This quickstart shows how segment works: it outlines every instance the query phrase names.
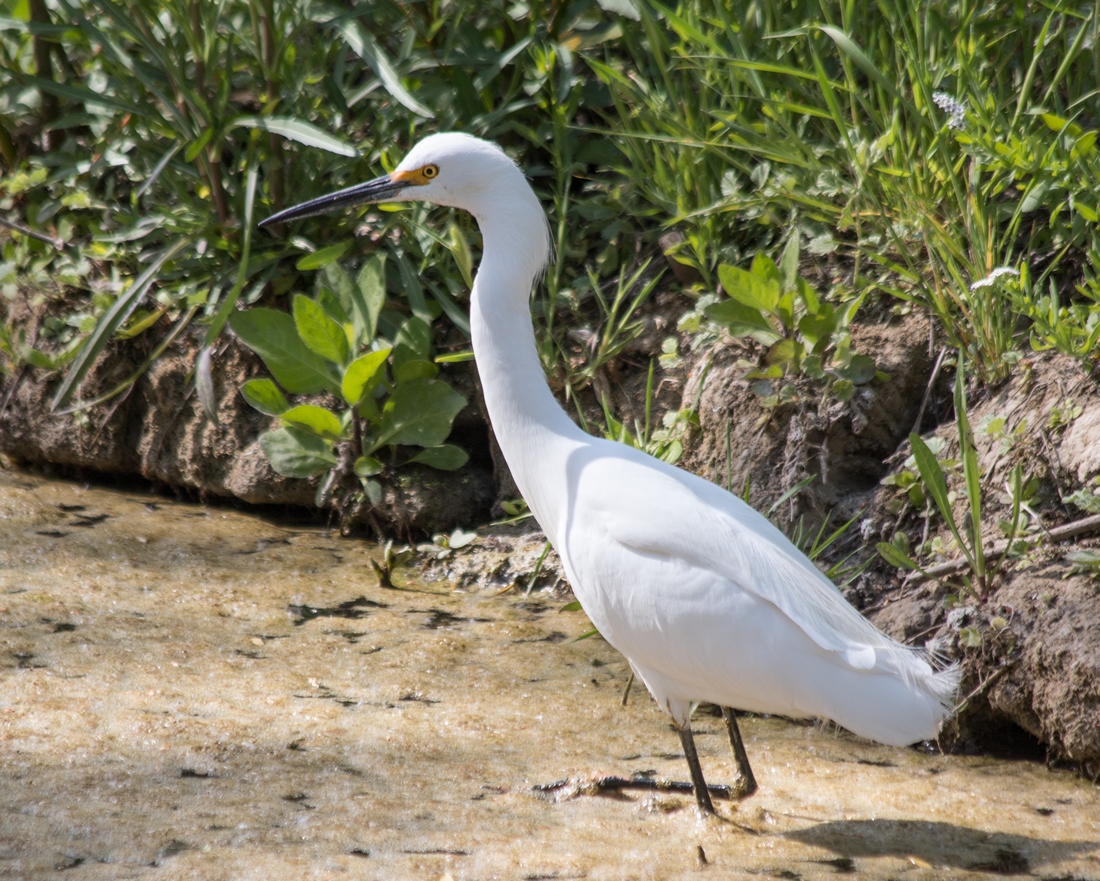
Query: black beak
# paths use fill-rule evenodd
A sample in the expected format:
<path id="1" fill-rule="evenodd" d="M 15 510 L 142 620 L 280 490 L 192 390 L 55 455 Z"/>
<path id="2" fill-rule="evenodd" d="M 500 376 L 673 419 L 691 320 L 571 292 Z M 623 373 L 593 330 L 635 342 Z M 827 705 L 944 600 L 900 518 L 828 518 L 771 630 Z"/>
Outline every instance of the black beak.
<path id="1" fill-rule="evenodd" d="M 392 198 L 408 185 L 404 181 L 390 179 L 390 175 L 384 175 L 376 179 L 337 191 L 286 209 L 267 218 L 259 223 L 260 227 L 312 217 L 363 204 L 382 202 Z"/>

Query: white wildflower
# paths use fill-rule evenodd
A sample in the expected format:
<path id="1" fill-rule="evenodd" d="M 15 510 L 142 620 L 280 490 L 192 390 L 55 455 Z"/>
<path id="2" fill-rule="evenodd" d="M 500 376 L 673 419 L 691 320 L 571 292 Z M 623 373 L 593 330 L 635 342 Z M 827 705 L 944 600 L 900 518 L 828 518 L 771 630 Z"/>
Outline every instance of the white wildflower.
<path id="1" fill-rule="evenodd" d="M 948 115 L 948 126 L 952 129 L 961 129 L 965 127 L 965 105 L 951 96 L 943 92 L 934 92 L 932 98 L 936 105 Z"/>
<path id="2" fill-rule="evenodd" d="M 970 286 L 970 290 L 972 291 L 991 286 L 1001 277 L 1008 275 L 1019 278 L 1020 274 L 1019 271 L 1011 267 L 1004 266 L 995 268 L 987 277 L 974 282 Z"/>

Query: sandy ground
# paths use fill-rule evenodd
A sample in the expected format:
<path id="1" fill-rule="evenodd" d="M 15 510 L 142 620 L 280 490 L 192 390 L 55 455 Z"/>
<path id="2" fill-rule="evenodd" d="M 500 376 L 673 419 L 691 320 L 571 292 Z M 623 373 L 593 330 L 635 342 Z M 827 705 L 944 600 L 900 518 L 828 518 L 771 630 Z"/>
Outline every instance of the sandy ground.
<path id="1" fill-rule="evenodd" d="M 375 547 L 318 529 L 292 528 L 238 512 L 0 472 L 0 878 L 390 879 L 721 878 L 963 878 L 1010 874 L 1100 880 L 1100 789 L 1066 771 L 1050 772 L 1038 764 L 880 747 L 818 726 L 747 717 L 741 725 L 761 790 L 743 803 L 718 802 L 722 820 L 701 820 L 690 796 L 631 792 L 622 796 L 541 795 L 533 785 L 649 771 L 664 779 L 687 779 L 678 741 L 665 716 L 636 688 L 626 708 L 619 703 L 629 671 L 621 657 L 599 639 L 569 642 L 589 626 L 582 615 L 536 597 L 410 584 L 398 590 L 379 587 L 368 563 Z M 705 772 L 714 784 L 730 779 L 733 767 L 720 718 L 702 715 L 695 722 Z"/>

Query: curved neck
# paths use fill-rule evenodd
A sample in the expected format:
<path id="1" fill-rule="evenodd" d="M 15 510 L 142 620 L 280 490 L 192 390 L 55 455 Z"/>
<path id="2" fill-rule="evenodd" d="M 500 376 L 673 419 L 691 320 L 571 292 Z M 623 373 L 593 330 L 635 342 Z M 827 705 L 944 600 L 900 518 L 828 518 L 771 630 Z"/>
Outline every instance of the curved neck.
<path id="1" fill-rule="evenodd" d="M 557 481 L 545 479 L 547 468 L 552 472 L 563 467 L 566 454 L 589 438 L 567 417 L 548 387 L 536 348 L 528 298 L 546 255 L 546 226 L 540 205 L 523 182 L 534 208 L 509 217 L 478 215 L 484 243 L 483 257 L 473 288 L 471 303 L 471 333 L 477 366 L 492 427 L 513 476 L 528 505 L 550 537 L 564 504 L 564 487 Z M 536 481 L 535 472 L 543 472 L 544 478 Z"/>

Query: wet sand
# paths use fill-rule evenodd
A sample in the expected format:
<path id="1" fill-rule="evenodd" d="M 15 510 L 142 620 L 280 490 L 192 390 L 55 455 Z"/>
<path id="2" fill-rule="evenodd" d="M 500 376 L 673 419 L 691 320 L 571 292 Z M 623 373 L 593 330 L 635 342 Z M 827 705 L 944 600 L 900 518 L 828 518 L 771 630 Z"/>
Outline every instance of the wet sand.
<path id="1" fill-rule="evenodd" d="M 536 792 L 534 785 L 651 771 L 660 779 L 687 780 L 686 766 L 668 719 L 638 687 L 619 705 L 629 672 L 623 658 L 599 639 L 570 642 L 589 627 L 585 617 L 545 598 L 408 583 L 398 590 L 379 587 L 369 562 L 377 547 L 316 528 L 294 528 L 238 512 L 0 471 L 0 878 L 392 879 L 713 878 L 961 878 L 1016 874 L 1047 878 L 1100 879 L 1100 789 L 1070 773 L 1027 762 L 941 755 L 877 746 L 829 728 L 749 717 L 740 723 L 761 790 L 743 803 L 717 802 L 723 820 L 701 820 L 690 795 L 632 792 L 615 796 Z M 728 782 L 734 770 L 721 719 L 700 713 L 694 721 L 704 768 L 711 783 Z"/>

